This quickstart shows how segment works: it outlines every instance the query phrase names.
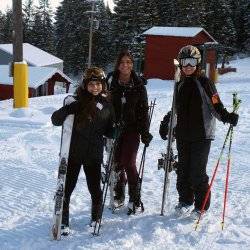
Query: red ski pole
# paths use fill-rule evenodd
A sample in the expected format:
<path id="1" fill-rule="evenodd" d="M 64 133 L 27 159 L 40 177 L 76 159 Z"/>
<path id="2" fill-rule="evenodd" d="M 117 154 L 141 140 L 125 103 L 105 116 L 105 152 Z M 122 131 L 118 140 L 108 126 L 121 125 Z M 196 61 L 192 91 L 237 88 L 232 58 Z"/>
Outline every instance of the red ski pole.
<path id="1" fill-rule="evenodd" d="M 222 227 L 222 231 L 224 228 L 224 223 L 226 207 L 227 197 L 228 190 L 229 176 L 230 169 L 231 153 L 232 138 L 233 134 L 233 127 L 230 134 L 230 141 L 228 154 L 227 169 L 225 185 L 224 202 L 223 208 L 222 221 L 221 223 Z"/>
<path id="2" fill-rule="evenodd" d="M 223 230 L 224 228 L 225 215 L 226 209 L 227 198 L 228 190 L 229 176 L 230 172 L 231 156 L 232 139 L 233 137 L 233 126 L 230 135 L 230 140 L 228 152 L 227 169 L 225 184 L 224 202 L 223 206 L 222 223 L 221 221 L 222 229 Z M 237 99 L 237 95 L 235 92 L 233 95 L 233 100 L 234 112 L 238 112 L 237 111 L 241 102 L 241 100 Z"/>
<path id="3" fill-rule="evenodd" d="M 218 159 L 214 170 L 213 173 L 211 181 L 209 185 L 209 187 L 206 194 L 202 204 L 201 212 L 198 219 L 197 220 L 195 227 L 195 231 L 196 231 L 200 222 L 202 216 L 204 212 L 204 209 L 207 203 L 208 199 L 213 183 L 214 180 L 217 172 L 220 161 L 222 157 L 223 152 L 231 130 L 232 129 L 232 125 L 231 124 L 226 135 L 223 146 L 222 148 Z"/>

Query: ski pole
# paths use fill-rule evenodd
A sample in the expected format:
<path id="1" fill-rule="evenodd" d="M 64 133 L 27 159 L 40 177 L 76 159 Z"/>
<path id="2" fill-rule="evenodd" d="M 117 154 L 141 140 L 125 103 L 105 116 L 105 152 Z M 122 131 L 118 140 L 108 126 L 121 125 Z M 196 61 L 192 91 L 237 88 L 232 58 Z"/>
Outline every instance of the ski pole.
<path id="1" fill-rule="evenodd" d="M 225 148 L 226 143 L 229 137 L 230 132 L 232 128 L 231 125 L 230 126 L 227 132 L 220 154 L 215 167 L 213 173 L 212 178 L 210 183 L 206 194 L 202 204 L 201 212 L 198 219 L 196 223 L 195 230 L 196 231 L 198 227 L 199 223 L 204 212 L 204 209 L 207 203 L 208 199 L 213 183 L 214 180 L 217 172 L 220 161 L 222 157 L 223 152 Z"/>
<path id="2" fill-rule="evenodd" d="M 143 178 L 145 162 L 146 150 L 147 147 L 144 145 L 142 156 L 140 163 L 139 171 L 137 180 L 137 184 L 139 184 L 140 182 L 139 188 L 139 192 L 141 192 Z M 149 111 L 149 128 L 151 123 L 151 122 L 156 100 L 156 97 L 153 102 L 151 100 Z M 142 201 L 141 203 L 141 208 L 142 212 L 144 211 L 144 207 Z"/>
<path id="3" fill-rule="evenodd" d="M 230 169 L 231 153 L 232 138 L 233 134 L 233 129 L 232 127 L 230 135 L 230 139 L 228 155 L 227 167 L 226 178 L 225 184 L 224 201 L 223 209 L 222 220 L 221 224 L 222 226 L 222 231 L 224 228 L 224 223 L 226 207 L 227 197 L 228 189 L 229 175 Z"/>
<path id="4" fill-rule="evenodd" d="M 113 163 L 114 154 L 117 143 L 117 141 L 118 137 L 116 137 L 112 147 L 111 150 L 108 161 L 108 167 L 109 165 L 108 171 L 108 175 L 106 180 L 103 186 L 102 193 L 104 193 L 104 196 L 101 209 L 101 213 L 100 220 L 95 222 L 94 230 L 92 234 L 95 236 L 99 235 L 99 232 L 101 225 L 103 215 L 104 207 L 107 195 L 108 186 L 110 181 L 111 171 L 112 171 Z M 96 232 L 97 230 L 97 234 Z"/>
<path id="5" fill-rule="evenodd" d="M 139 176 L 142 175 L 142 176 L 141 180 L 143 178 L 144 166 L 145 161 L 146 149 L 147 147 L 144 145 L 142 156 L 139 169 Z M 154 110 L 156 99 L 154 99 L 153 103 L 152 100 L 150 104 L 149 115 L 149 128 L 151 123 L 152 117 Z"/>
<path id="6" fill-rule="evenodd" d="M 222 157 L 223 151 L 224 153 L 225 146 L 228 140 L 230 133 L 234 126 L 230 125 L 225 138 L 220 154 L 213 172 L 212 178 L 210 183 L 209 186 L 208 190 L 205 196 L 204 200 L 202 204 L 201 212 L 198 219 L 197 220 L 195 227 L 195 231 L 196 231 L 200 222 L 202 216 L 204 212 L 204 209 L 207 203 L 208 199 L 213 183 L 213 182 L 215 178 L 220 161 Z M 233 112 L 236 112 L 239 107 L 239 103 L 241 102 L 234 103 L 234 107 Z M 236 96 L 235 92 L 233 95 L 233 101 Z"/>
<path id="7" fill-rule="evenodd" d="M 230 139 L 228 153 L 227 168 L 225 184 L 225 188 L 224 199 L 223 205 L 222 222 L 221 221 L 222 231 L 224 228 L 225 215 L 226 209 L 227 197 L 228 191 L 229 177 L 231 161 L 231 149 L 232 145 L 233 131 L 233 127 L 232 127 L 230 135 Z M 237 93 L 233 94 L 233 101 L 234 111 L 235 113 L 238 109 L 241 102 L 241 100 L 237 99 Z"/>

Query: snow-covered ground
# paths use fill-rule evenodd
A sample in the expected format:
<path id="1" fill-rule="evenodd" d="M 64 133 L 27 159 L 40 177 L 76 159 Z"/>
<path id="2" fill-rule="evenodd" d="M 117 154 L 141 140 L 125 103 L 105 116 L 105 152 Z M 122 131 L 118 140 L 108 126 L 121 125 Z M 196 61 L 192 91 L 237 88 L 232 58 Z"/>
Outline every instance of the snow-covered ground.
<path id="1" fill-rule="evenodd" d="M 226 155 L 219 168 L 218 174 L 213 187 L 211 208 L 205 217 L 197 231 L 194 231 L 194 221 L 187 219 L 177 219 L 174 214 L 174 207 L 177 202 L 177 193 L 175 187 L 176 174 L 171 172 L 170 199 L 166 206 L 167 210 L 164 216 L 160 216 L 164 171 L 157 169 L 157 160 L 166 147 L 166 143 L 161 140 L 158 134 L 159 123 L 163 116 L 170 108 L 173 83 L 159 80 L 150 80 L 148 86 L 149 100 L 156 98 L 156 106 L 151 128 L 154 138 L 147 152 L 142 197 L 146 211 L 142 214 L 128 217 L 124 208 L 113 214 L 105 206 L 103 225 L 101 229 L 101 234 L 98 238 L 91 235 L 92 229 L 88 225 L 90 213 L 90 198 L 87 189 L 84 175 L 81 171 L 77 187 L 72 196 L 70 211 L 72 234 L 58 242 L 52 241 L 50 235 L 53 207 L 53 196 L 55 191 L 61 128 L 52 126 L 50 119 L 51 113 L 62 105 L 63 95 L 30 99 L 30 107 L 27 109 L 13 110 L 11 100 L 0 102 L 0 239 L 0 249 L 118 249 L 215 249 L 250 249 L 250 228 L 250 190 L 249 186 L 250 174 L 249 166 L 250 156 L 250 57 L 230 63 L 238 68 L 236 73 L 229 73 L 220 77 L 217 85 L 221 98 L 228 110 L 232 110 L 232 94 L 235 90 L 243 101 L 239 112 L 240 116 L 239 125 L 235 128 L 232 149 L 232 163 L 227 210 L 224 231 L 221 230 L 221 216 L 222 212 L 226 166 Z M 228 126 L 218 122 L 217 127 L 216 140 L 213 142 L 208 165 L 208 174 L 211 175 L 222 145 Z"/>

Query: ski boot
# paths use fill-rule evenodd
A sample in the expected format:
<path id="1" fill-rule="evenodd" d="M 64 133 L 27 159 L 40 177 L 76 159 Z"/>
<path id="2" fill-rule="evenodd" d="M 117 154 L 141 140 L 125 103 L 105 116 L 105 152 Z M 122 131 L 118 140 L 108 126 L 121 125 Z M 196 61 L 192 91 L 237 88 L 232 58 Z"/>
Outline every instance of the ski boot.
<path id="1" fill-rule="evenodd" d="M 144 208 L 143 204 L 141 200 L 140 188 L 141 184 L 141 179 L 139 179 L 139 181 L 137 185 L 131 185 L 129 188 L 129 197 L 128 210 L 127 215 L 136 214 L 138 212 L 144 212 Z"/>
<path id="2" fill-rule="evenodd" d="M 190 218 L 194 220 L 200 219 L 199 218 L 201 215 L 202 214 L 203 217 L 206 212 L 206 210 L 205 210 L 201 213 L 201 210 L 197 208 L 195 208 L 191 211 L 190 216 Z"/>
<path id="3" fill-rule="evenodd" d="M 189 214 L 191 210 L 192 205 L 187 204 L 183 202 L 179 202 L 178 205 L 175 206 L 175 211 L 177 215 L 177 216 L 182 217 L 180 216 L 185 216 L 189 215 Z"/>
<path id="4" fill-rule="evenodd" d="M 62 218 L 61 229 L 61 235 L 64 236 L 68 236 L 70 232 L 69 225 L 69 211 L 68 209 L 64 209 L 63 212 Z"/>
<path id="5" fill-rule="evenodd" d="M 115 209 L 120 207 L 124 206 L 125 196 L 125 185 L 124 183 L 120 183 L 118 182 L 115 187 L 114 190 L 115 194 L 114 199 L 114 207 Z"/>
<path id="6" fill-rule="evenodd" d="M 95 226 L 96 223 L 100 223 L 101 218 L 102 206 L 102 201 L 101 201 L 97 203 L 93 203 L 92 201 L 91 214 L 91 219 L 89 224 L 91 228 L 92 227 Z"/>

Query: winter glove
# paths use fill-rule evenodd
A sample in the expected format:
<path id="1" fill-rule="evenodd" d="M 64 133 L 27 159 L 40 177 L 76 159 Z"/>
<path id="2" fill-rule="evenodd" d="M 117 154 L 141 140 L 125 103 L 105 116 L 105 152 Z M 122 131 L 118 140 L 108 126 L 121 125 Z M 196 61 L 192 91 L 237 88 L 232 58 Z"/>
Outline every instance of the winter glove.
<path id="1" fill-rule="evenodd" d="M 75 114 L 80 111 L 80 106 L 78 101 L 75 101 L 71 103 L 70 104 L 65 106 L 66 109 L 68 114 Z"/>
<path id="2" fill-rule="evenodd" d="M 236 126 L 238 122 L 239 115 L 235 113 L 231 112 L 233 113 L 228 113 L 228 114 L 226 118 L 226 122 L 232 124 L 230 125 Z"/>
<path id="3" fill-rule="evenodd" d="M 146 147 L 148 147 L 150 143 L 153 138 L 153 136 L 148 132 L 141 134 L 141 140 L 143 144 L 145 144 Z"/>
<path id="4" fill-rule="evenodd" d="M 167 114 L 167 115 L 164 116 L 163 121 L 162 120 L 160 125 L 159 132 L 159 133 L 162 139 L 165 140 L 167 139 L 168 129 L 169 129 L 168 127 L 170 119 L 171 113 L 171 112 L 170 110 Z"/>

